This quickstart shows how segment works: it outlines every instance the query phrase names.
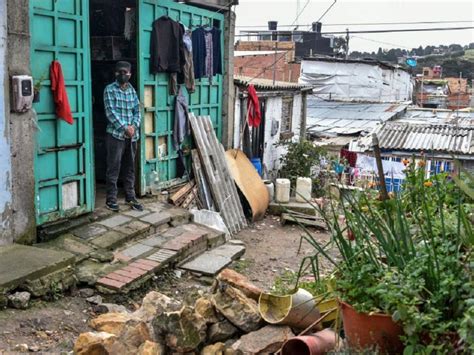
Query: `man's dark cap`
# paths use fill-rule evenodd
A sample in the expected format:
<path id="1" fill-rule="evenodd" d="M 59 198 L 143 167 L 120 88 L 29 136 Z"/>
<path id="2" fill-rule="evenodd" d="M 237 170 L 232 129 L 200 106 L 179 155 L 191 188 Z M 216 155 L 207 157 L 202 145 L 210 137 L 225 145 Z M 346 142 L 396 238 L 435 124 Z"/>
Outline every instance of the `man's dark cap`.
<path id="1" fill-rule="evenodd" d="M 125 61 L 119 61 L 116 63 L 115 70 L 117 72 L 121 70 L 124 70 L 131 71 L 131 64 L 129 62 Z"/>

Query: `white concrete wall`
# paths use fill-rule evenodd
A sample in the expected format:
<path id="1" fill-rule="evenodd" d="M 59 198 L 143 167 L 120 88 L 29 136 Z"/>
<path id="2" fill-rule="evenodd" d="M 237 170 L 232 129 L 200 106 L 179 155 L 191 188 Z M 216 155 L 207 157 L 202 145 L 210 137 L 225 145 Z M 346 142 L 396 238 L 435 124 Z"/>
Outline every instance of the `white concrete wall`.
<path id="1" fill-rule="evenodd" d="M 7 45 L 7 12 L 6 1 L 1 0 L 0 3 L 0 245 L 12 244 L 13 238 L 11 225 L 12 221 L 12 216 L 11 205 L 12 201 L 11 184 L 11 161 L 9 135 L 7 104 L 7 90 L 9 90 L 6 59 Z"/>

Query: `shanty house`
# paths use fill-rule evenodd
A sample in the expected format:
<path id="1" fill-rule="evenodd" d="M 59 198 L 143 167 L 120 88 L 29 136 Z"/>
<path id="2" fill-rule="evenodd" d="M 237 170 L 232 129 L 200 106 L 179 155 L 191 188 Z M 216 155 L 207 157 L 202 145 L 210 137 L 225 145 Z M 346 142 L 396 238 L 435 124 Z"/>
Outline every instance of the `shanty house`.
<path id="1" fill-rule="evenodd" d="M 280 160 L 286 152 L 286 147 L 282 144 L 286 142 L 296 142 L 305 137 L 306 119 L 306 106 L 307 96 L 311 89 L 307 86 L 295 83 L 275 81 L 266 79 L 234 76 L 235 88 L 235 106 L 233 147 L 242 149 L 250 159 L 255 158 L 261 160 L 264 177 L 270 179 L 276 178 L 280 165 Z M 247 88 L 250 84 L 254 85 L 258 95 L 262 119 L 260 126 L 248 128 L 245 123 L 247 119 Z"/>

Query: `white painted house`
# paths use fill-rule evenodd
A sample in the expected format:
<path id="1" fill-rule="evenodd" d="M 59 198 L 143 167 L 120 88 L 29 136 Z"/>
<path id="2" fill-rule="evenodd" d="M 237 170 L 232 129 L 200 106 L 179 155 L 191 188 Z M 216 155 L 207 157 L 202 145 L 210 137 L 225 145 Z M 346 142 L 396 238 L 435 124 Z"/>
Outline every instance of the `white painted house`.
<path id="1" fill-rule="evenodd" d="M 311 91 L 311 87 L 295 83 L 275 81 L 264 79 L 255 79 L 239 76 L 233 76 L 236 90 L 235 97 L 234 130 L 233 147 L 242 149 L 250 159 L 255 158 L 261 158 L 263 177 L 267 179 L 276 179 L 280 164 L 280 158 L 286 154 L 286 148 L 279 144 L 288 141 L 296 142 L 306 135 L 306 105 L 307 93 Z M 253 84 L 257 92 L 259 99 L 262 116 L 262 121 L 259 127 L 248 128 L 245 124 L 247 117 L 247 88 L 249 84 Z"/>

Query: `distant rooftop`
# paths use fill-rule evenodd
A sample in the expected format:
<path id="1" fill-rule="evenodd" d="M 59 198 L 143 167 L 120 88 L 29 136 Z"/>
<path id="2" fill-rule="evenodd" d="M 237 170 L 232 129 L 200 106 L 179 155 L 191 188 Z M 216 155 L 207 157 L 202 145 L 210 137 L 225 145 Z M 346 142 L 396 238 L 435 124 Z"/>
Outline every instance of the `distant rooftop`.
<path id="1" fill-rule="evenodd" d="M 248 86 L 249 84 L 253 84 L 256 89 L 259 90 L 302 90 L 300 91 L 312 90 L 312 88 L 306 85 L 290 82 L 275 81 L 275 84 L 273 84 L 273 80 L 270 79 L 254 78 L 244 76 L 234 75 L 234 81 L 236 85 Z"/>

